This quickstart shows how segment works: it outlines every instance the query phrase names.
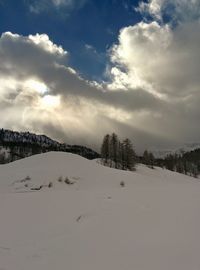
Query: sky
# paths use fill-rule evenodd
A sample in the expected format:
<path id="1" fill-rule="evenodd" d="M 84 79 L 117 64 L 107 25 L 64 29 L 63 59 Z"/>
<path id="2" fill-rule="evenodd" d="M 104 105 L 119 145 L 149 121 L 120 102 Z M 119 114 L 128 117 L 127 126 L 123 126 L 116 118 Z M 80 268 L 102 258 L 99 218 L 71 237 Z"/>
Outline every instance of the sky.
<path id="1" fill-rule="evenodd" d="M 98 150 L 103 137 L 107 133 L 116 132 L 121 138 L 130 137 L 137 151 L 142 151 L 147 148 L 167 148 L 176 147 L 189 142 L 199 142 L 200 134 L 199 122 L 200 110 L 200 95 L 199 91 L 200 75 L 200 0 L 148 0 L 144 1 L 122 0 L 0 0 L 0 112 L 1 116 L 0 127 L 23 131 L 27 130 L 41 134 L 45 134 L 62 142 L 81 144 L 93 147 Z"/>

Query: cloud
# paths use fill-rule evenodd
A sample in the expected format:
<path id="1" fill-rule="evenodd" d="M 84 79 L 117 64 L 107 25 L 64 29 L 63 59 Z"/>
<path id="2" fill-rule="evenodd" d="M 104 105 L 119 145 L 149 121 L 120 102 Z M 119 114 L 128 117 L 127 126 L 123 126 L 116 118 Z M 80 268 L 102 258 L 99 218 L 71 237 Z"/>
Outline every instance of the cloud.
<path id="1" fill-rule="evenodd" d="M 169 98 L 176 98 L 185 97 L 190 94 L 194 93 L 198 90 L 200 81 L 198 73 L 200 56 L 199 51 L 199 47 L 200 39 L 198 34 L 200 30 L 200 26 L 199 22 L 195 22 L 186 24 L 182 24 L 173 29 L 168 26 L 170 25 L 159 25 L 156 21 L 149 23 L 145 23 L 143 22 L 136 25 L 124 28 L 121 32 L 119 38 L 119 43 L 112 48 L 111 56 L 112 62 L 123 66 L 129 79 L 129 84 L 138 82 L 138 85 L 147 85 L 148 88 L 155 93 L 160 94 L 164 94 Z"/>
<path id="2" fill-rule="evenodd" d="M 39 14 L 43 12 L 47 12 L 50 9 L 55 9 L 58 11 L 63 11 L 68 12 L 74 10 L 80 9 L 81 8 L 85 5 L 88 0 L 31 0 L 28 2 L 29 8 L 32 13 Z"/>
<path id="3" fill-rule="evenodd" d="M 77 72 L 70 67 L 66 65 L 68 57 L 68 52 L 61 47 L 50 41 L 47 35 L 35 35 L 23 36 L 6 32 L 0 37 L 0 60 L 2 64 L 0 70 L 1 93 L 0 98 L 1 126 L 16 129 L 28 129 L 37 132 L 43 132 L 48 128 L 48 135 L 54 135 L 56 129 L 59 134 L 66 135 L 60 139 L 71 141 L 90 141 L 97 142 L 97 130 L 100 137 L 102 137 L 104 133 L 116 128 L 116 122 L 130 124 L 133 114 L 137 115 L 147 112 L 157 113 L 158 108 L 165 106 L 160 99 L 143 89 L 135 88 L 134 91 L 128 91 L 124 92 L 124 89 L 114 89 L 107 85 L 84 80 Z"/>
<path id="4" fill-rule="evenodd" d="M 116 71 L 119 71 L 113 76 L 119 79 L 123 76 L 127 75 L 128 81 L 127 79 L 123 80 L 129 83 L 125 87 L 140 87 L 152 88 L 152 77 L 155 75 L 157 79 L 157 75 L 155 74 L 154 65 L 163 65 L 162 61 L 163 55 L 167 49 L 171 41 L 172 35 L 171 31 L 168 25 L 161 27 L 157 22 L 147 23 L 142 22 L 136 25 L 127 27 L 121 30 L 119 37 L 119 43 L 113 46 L 110 52 L 112 62 L 120 67 Z M 119 74 L 120 68 L 122 71 L 120 77 Z"/>
<path id="5" fill-rule="evenodd" d="M 157 107 L 157 116 L 150 111 L 151 118 L 147 112 L 143 117 L 139 116 L 141 125 L 151 132 L 154 130 L 157 135 L 159 134 L 163 137 L 165 133 L 171 140 L 190 141 L 198 140 L 200 133 L 198 126 L 198 118 L 200 115 L 199 103 L 200 97 L 200 79 L 199 75 L 200 65 L 200 39 L 199 35 L 200 27 L 199 13 L 200 1 L 168 0 L 152 0 L 146 3 L 141 1 L 137 9 L 145 15 L 144 20 L 139 23 L 121 29 L 118 39 L 118 43 L 112 46 L 109 52 L 112 64 L 107 72 L 110 76 L 111 80 L 109 87 L 117 89 L 120 88 L 129 91 L 132 89 L 139 88 L 162 100 L 163 108 Z"/>
<path id="6" fill-rule="evenodd" d="M 71 143 L 81 143 L 89 145 L 98 145 L 104 133 L 114 131 L 123 137 L 129 136 L 140 149 L 152 146 L 158 147 L 171 145 L 191 141 L 197 141 L 200 135 L 199 123 L 200 111 L 199 107 L 200 97 L 200 78 L 199 74 L 200 66 L 200 24 L 196 9 L 199 1 L 191 1 L 191 7 L 184 1 L 163 1 L 153 0 L 146 3 L 140 3 L 139 10 L 145 12 L 145 17 L 141 22 L 121 29 L 117 42 L 109 49 L 108 54 L 110 61 L 106 71 L 109 81 L 99 83 L 85 80 L 74 70 L 68 64 L 68 53 L 65 49 L 51 41 L 47 35 L 37 35 L 22 36 L 8 32 L 3 34 L 0 39 L 0 100 L 1 126 L 16 129 L 28 129 L 32 131 L 46 133 L 55 138 Z M 165 18 L 171 7 L 174 11 L 173 16 L 165 22 Z M 95 56 L 96 49 L 86 44 L 86 50 L 92 51 Z M 147 11 L 150 18 L 146 17 Z"/>
<path id="7" fill-rule="evenodd" d="M 134 9 L 137 9 L 135 10 L 140 12 L 144 15 L 152 16 L 155 19 L 161 21 L 165 20 L 164 17 L 168 16 L 168 21 L 178 23 L 198 20 L 200 16 L 200 1 L 198 0 L 148 0 L 148 2 L 140 1 L 139 6 Z"/>

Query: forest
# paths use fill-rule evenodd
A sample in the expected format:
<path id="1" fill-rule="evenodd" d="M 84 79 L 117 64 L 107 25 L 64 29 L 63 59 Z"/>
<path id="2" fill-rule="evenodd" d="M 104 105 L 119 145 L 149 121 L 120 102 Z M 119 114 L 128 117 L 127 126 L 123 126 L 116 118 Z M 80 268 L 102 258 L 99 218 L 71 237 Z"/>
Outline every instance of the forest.
<path id="1" fill-rule="evenodd" d="M 128 170 L 132 171 L 136 170 L 136 164 L 141 163 L 147 166 L 152 169 L 156 166 L 187 175 L 197 178 L 200 172 L 200 149 L 196 149 L 192 151 L 179 154 L 175 153 L 174 154 L 170 154 L 163 158 L 156 158 L 151 151 L 145 150 L 142 155 L 137 155 L 133 146 L 133 144 L 130 139 L 127 138 L 122 141 L 119 138 L 117 134 L 114 133 L 110 134 L 106 134 L 103 139 L 101 147 L 101 155 L 102 163 L 107 166 L 116 168 L 117 169 Z"/>

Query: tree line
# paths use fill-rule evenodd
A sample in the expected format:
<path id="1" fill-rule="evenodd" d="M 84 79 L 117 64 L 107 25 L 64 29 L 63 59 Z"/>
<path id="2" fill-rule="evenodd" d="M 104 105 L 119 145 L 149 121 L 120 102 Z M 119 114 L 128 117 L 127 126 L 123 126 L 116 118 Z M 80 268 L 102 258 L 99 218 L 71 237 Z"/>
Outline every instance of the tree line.
<path id="1" fill-rule="evenodd" d="M 171 154 L 167 155 L 164 159 L 157 159 L 156 161 L 156 165 L 160 167 L 165 168 L 169 170 L 188 175 L 192 176 L 196 178 L 199 175 L 200 171 L 200 149 L 196 149 L 196 150 L 180 154 L 174 153 L 176 154 Z"/>
<path id="2" fill-rule="evenodd" d="M 152 153 L 145 150 L 143 155 L 144 156 L 140 157 L 140 162 L 146 165 L 151 168 L 155 168 L 153 167 L 156 166 L 163 168 L 180 173 L 191 176 L 197 178 L 200 172 L 200 149 L 197 149 L 192 151 L 180 154 L 174 153 L 175 154 L 170 154 L 163 158 L 155 158 Z"/>
<path id="3" fill-rule="evenodd" d="M 107 166 L 112 167 L 117 169 L 128 170 L 132 171 L 135 170 L 136 164 L 138 162 L 144 164 L 153 170 L 155 165 L 156 166 L 163 168 L 180 173 L 196 177 L 200 174 L 200 149 L 198 149 L 188 152 L 180 154 L 170 154 L 163 158 L 155 158 L 152 152 L 145 150 L 142 156 L 137 156 L 133 148 L 133 145 L 130 139 L 127 138 L 120 142 L 118 135 L 114 133 L 110 134 L 106 134 L 103 139 L 101 147 L 101 155 L 102 163 Z"/>
<path id="4" fill-rule="evenodd" d="M 131 141 L 127 138 L 122 141 L 120 141 L 117 134 L 113 133 L 112 134 L 108 134 L 104 136 L 101 148 L 101 156 L 103 164 L 107 166 L 113 167 L 117 169 L 127 170 L 131 170 L 131 171 L 135 170 L 136 160 L 136 155 Z"/>

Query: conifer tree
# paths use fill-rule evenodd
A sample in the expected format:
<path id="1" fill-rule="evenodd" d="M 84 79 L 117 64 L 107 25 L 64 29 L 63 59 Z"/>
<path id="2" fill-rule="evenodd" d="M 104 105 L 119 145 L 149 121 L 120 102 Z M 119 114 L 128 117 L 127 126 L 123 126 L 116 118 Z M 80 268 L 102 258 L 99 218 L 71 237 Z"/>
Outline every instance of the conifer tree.
<path id="1" fill-rule="evenodd" d="M 136 169 L 135 168 L 135 153 L 133 149 L 133 147 L 131 142 L 128 138 L 123 141 L 124 155 L 124 165 L 125 169 L 132 170 Z"/>
<path id="2" fill-rule="evenodd" d="M 133 170 L 135 169 L 136 157 L 131 141 L 127 139 L 122 142 L 122 144 L 118 138 L 118 136 L 114 133 L 111 135 L 108 134 L 104 136 L 103 142 L 101 148 L 101 155 L 104 165 L 108 165 L 112 168 L 114 164 L 115 169 L 116 168 L 126 170 Z"/>
<path id="3" fill-rule="evenodd" d="M 110 135 L 108 134 L 104 136 L 103 142 L 101 148 L 101 155 L 104 165 L 108 164 L 108 160 L 110 159 Z"/>
<path id="4" fill-rule="evenodd" d="M 154 163 L 155 159 L 153 153 L 149 152 L 149 164 L 148 164 L 152 170 L 154 167 Z"/>
<path id="5" fill-rule="evenodd" d="M 143 154 L 143 163 L 146 165 L 150 164 L 149 163 L 149 154 L 147 150 L 145 150 Z"/>
<path id="6" fill-rule="evenodd" d="M 117 168 L 118 164 L 119 148 L 119 143 L 118 136 L 114 133 L 112 133 L 110 141 L 110 155 L 111 159 L 114 163 L 115 168 Z"/>

